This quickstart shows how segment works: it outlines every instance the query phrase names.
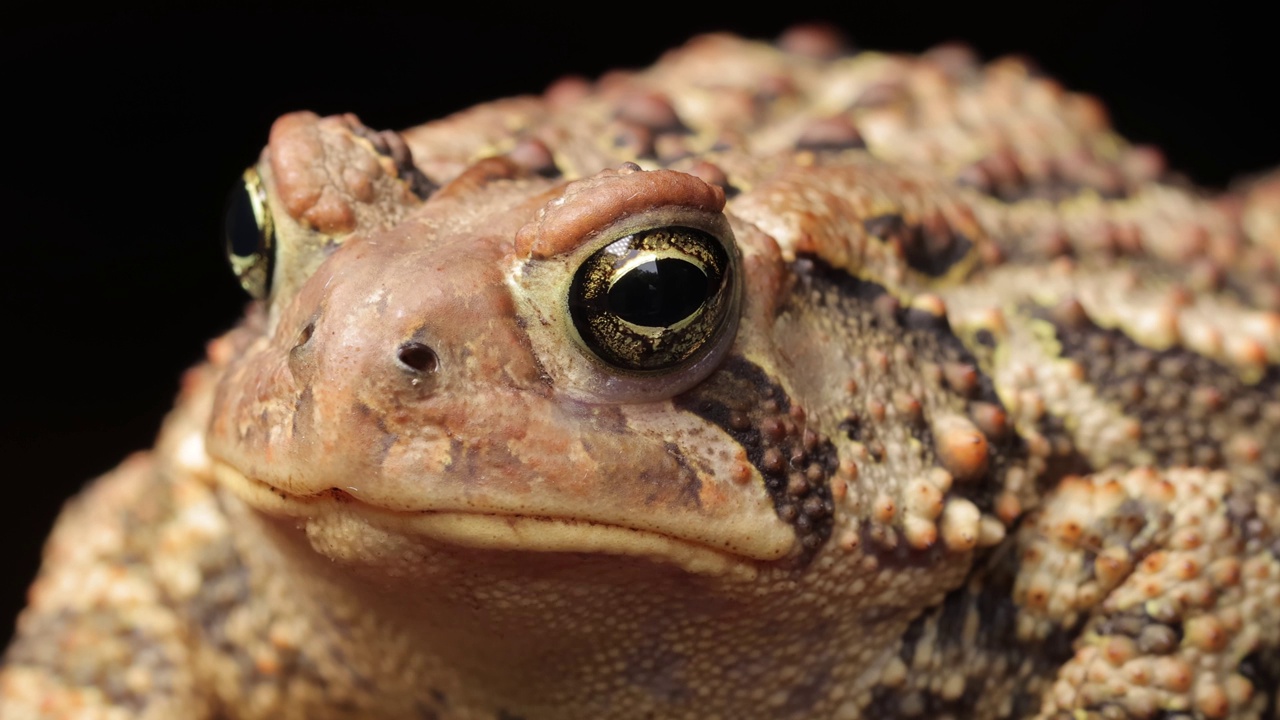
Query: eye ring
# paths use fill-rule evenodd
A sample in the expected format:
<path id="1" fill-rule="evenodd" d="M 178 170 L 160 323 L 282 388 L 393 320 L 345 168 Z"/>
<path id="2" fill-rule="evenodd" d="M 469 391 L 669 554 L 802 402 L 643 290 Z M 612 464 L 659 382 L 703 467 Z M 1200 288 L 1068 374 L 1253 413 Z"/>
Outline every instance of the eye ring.
<path id="1" fill-rule="evenodd" d="M 713 346 L 736 307 L 737 281 L 731 248 L 708 231 L 678 224 L 638 230 L 604 245 L 586 258 L 576 271 L 569 289 L 569 310 L 578 339 L 591 355 L 614 368 L 642 374 L 670 371 L 695 361 L 703 349 Z"/>
<path id="2" fill-rule="evenodd" d="M 270 293 L 275 257 L 275 231 L 266 191 L 258 172 L 252 167 L 244 171 L 239 185 L 232 190 L 228 197 L 224 221 L 224 239 L 227 258 L 242 287 L 254 298 L 263 299 Z"/>

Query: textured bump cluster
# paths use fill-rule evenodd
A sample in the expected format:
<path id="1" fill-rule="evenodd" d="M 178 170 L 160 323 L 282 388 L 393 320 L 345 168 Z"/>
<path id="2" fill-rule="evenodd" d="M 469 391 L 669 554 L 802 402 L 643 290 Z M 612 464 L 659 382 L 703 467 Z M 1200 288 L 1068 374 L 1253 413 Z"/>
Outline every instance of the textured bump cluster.
<path id="1" fill-rule="evenodd" d="M 1196 469 L 1158 471 L 1103 472 L 1086 480 L 1074 480 L 1022 531 L 1034 539 L 1027 547 L 1014 598 L 1024 609 L 1023 623 L 1031 633 L 1045 619 L 1068 624 L 1091 612 L 1074 657 L 1066 664 L 1048 696 L 1049 708 L 1101 711 L 1112 706 L 1135 717 L 1152 717 L 1161 711 L 1211 718 L 1249 715 L 1267 706 L 1272 688 L 1254 686 L 1275 681 L 1256 674 L 1255 653 L 1280 639 L 1280 559 L 1274 546 L 1280 509 L 1272 495 L 1232 486 L 1227 474 Z"/>
<path id="2" fill-rule="evenodd" d="M 831 535 L 833 508 L 831 481 L 840 464 L 831 440 L 807 426 L 805 410 L 789 398 L 780 386 L 766 376 L 760 368 L 744 361 L 731 361 L 724 371 L 679 399 L 679 404 L 725 430 L 743 447 L 750 462 L 759 471 L 780 518 L 795 529 L 803 557 L 810 558 Z"/>
<path id="3" fill-rule="evenodd" d="M 994 515 L 996 496 L 990 489 L 1001 485 L 1006 474 L 1019 472 L 1025 455 L 1017 439 L 1008 431 L 1006 414 L 967 350 L 950 329 L 941 300 L 931 295 L 919 295 L 906 306 L 878 284 L 851 279 L 814 259 L 804 258 L 795 265 L 800 278 L 786 323 L 818 327 L 823 335 L 850 339 L 858 353 L 846 368 L 840 395 L 830 400 L 827 410 L 838 431 L 835 442 L 840 451 L 843 472 L 835 487 L 835 498 L 851 517 L 840 533 L 840 546 L 850 551 L 869 543 L 868 551 L 893 555 L 947 552 L 960 554 L 998 543 L 1004 536 L 1004 524 Z M 836 316 L 811 317 L 803 308 L 839 308 Z"/>
<path id="4" fill-rule="evenodd" d="M 1143 444 L 1160 463 L 1215 468 L 1227 464 L 1229 454 L 1254 453 L 1253 460 L 1271 474 L 1280 471 L 1280 446 L 1274 443 L 1264 444 L 1258 439 L 1280 437 L 1280 374 L 1273 367 L 1250 384 L 1238 372 L 1207 357 L 1179 348 L 1158 350 L 1144 347 L 1119 330 L 1102 328 L 1093 323 L 1078 302 L 1068 300 L 1044 316 L 1052 323 L 1062 356 L 1078 364 L 1088 382 L 1096 388 L 1100 397 L 1117 405 L 1141 423 Z"/>

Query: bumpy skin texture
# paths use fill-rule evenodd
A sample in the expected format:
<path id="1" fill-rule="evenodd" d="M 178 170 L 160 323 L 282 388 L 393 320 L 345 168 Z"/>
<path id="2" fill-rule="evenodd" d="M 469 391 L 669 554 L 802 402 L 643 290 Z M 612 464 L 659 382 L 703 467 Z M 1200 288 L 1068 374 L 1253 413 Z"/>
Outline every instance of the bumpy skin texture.
<path id="1" fill-rule="evenodd" d="M 278 121 L 259 165 L 278 232 L 273 289 L 190 375 L 154 450 L 132 458 L 71 502 L 54 532 L 0 679 L 0 718 L 27 718 L 1273 718 L 1280 717 L 1280 179 L 1264 178 L 1212 198 L 1170 176 L 1157 153 L 1117 138 L 1099 105 L 1008 59 L 980 65 L 962 48 L 943 47 L 919 57 L 845 53 L 821 31 L 794 30 L 773 47 L 722 36 L 700 37 L 644 72 L 559 82 L 542 96 L 496 101 L 399 134 L 369 131 L 354 118 L 294 114 Z M 603 244 L 637 230 L 691 227 L 728 247 L 734 286 L 722 330 L 675 370 L 628 375 L 594 358 L 577 339 L 565 296 L 576 267 Z"/>

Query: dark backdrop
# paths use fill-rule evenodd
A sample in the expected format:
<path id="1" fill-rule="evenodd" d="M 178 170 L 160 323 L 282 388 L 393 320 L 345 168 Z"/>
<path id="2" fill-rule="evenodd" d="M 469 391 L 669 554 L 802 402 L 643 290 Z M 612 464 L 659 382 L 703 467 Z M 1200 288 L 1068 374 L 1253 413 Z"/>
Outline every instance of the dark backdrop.
<path id="1" fill-rule="evenodd" d="M 945 40 L 966 39 L 986 58 L 1013 52 L 1028 54 L 1068 86 L 1102 96 L 1124 135 L 1164 147 L 1172 164 L 1211 187 L 1280 162 L 1279 117 L 1269 96 L 1277 91 L 1274 25 L 1249 15 L 1241 2 L 1203 3 L 1195 13 L 1169 15 L 1166 3 L 1025 3 L 976 8 L 970 3 L 849 2 L 832 8 L 791 1 L 767 16 L 736 17 L 694 2 L 670 6 L 641 2 L 600 4 L 594 16 L 573 15 L 562 3 L 552 9 L 477 7 L 483 17 L 462 18 L 426 0 L 369 11 L 316 2 L 298 8 L 187 4 L 181 10 L 124 0 L 101 10 L 71 12 L 63 3 L 17 3 L 0 27 L 4 125 L 0 239 L 3 256 L 2 471 L 4 499 L 0 504 L 0 643 L 6 640 L 26 586 L 37 567 L 40 545 L 61 503 L 86 481 L 151 441 L 183 368 L 199 359 L 205 341 L 233 323 L 245 300 L 224 264 L 217 236 L 226 192 L 262 146 L 273 117 L 303 107 L 323 113 L 354 111 L 372 128 L 409 126 L 497 96 L 540 90 L 562 73 L 596 75 L 613 66 L 641 66 L 694 33 L 720 28 L 768 38 L 795 21 L 824 18 L 843 28 L 862 47 L 918 51 Z"/>

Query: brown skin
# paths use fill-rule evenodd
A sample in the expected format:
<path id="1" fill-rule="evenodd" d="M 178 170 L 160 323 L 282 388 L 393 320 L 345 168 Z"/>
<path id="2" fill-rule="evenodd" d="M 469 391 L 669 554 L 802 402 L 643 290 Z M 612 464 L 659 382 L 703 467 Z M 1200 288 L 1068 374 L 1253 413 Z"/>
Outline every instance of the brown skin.
<path id="1" fill-rule="evenodd" d="M 699 38 L 644 73 L 488 105 L 397 135 L 370 131 L 353 118 L 282 117 L 258 166 L 276 233 L 273 289 L 191 374 L 154 450 L 125 462 L 69 506 L 55 531 L 0 679 L 0 718 L 603 718 L 1146 717 L 1275 718 L 1280 654 L 1280 334 L 1276 180 L 1215 202 L 1161 183 L 1160 163 L 1113 135 L 1093 102 L 999 60 L 982 69 L 954 50 L 913 59 L 870 54 L 832 61 L 831 38 L 789 34 L 782 50 L 725 37 Z M 728 257 L 723 298 L 668 329 L 696 350 L 675 366 L 642 373 L 619 370 L 590 352 L 569 303 L 575 271 L 593 254 L 618 239 L 670 227 Z"/>

